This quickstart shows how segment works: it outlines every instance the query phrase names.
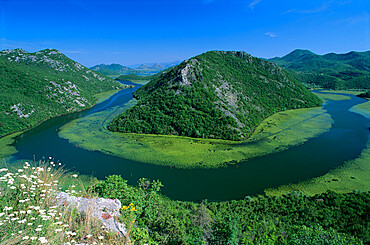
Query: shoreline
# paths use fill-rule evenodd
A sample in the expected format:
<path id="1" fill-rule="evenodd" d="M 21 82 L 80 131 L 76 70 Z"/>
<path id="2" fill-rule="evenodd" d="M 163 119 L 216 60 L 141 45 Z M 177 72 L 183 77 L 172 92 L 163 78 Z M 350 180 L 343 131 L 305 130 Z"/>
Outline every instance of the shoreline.
<path id="1" fill-rule="evenodd" d="M 11 132 L 0 137 L 0 141 L 1 140 L 4 138 L 13 134 L 21 133 L 34 128 L 38 126 L 42 123 L 48 120 L 62 116 L 80 112 L 90 109 L 99 103 L 103 102 L 116 93 L 124 89 L 128 89 L 126 88 L 121 88 L 123 89 L 115 90 L 111 90 L 99 93 L 94 95 L 94 96 L 96 100 L 90 107 L 86 107 L 86 108 L 68 113 L 65 113 L 61 114 L 48 118 L 38 121 L 34 124 L 27 128 L 20 130 Z M 109 93 L 110 91 L 112 94 L 106 98 L 103 97 L 105 96 L 101 96 L 105 99 L 103 99 L 100 101 L 98 100 L 102 98 L 95 97 L 97 96 L 97 95 L 105 93 Z"/>

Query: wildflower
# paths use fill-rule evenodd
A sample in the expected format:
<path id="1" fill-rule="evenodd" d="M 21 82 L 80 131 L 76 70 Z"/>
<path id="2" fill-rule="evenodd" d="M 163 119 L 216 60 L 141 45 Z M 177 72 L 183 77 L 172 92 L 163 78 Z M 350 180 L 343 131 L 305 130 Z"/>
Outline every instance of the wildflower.
<path id="1" fill-rule="evenodd" d="M 79 176 L 77 174 L 73 174 L 72 177 L 77 178 Z"/>
<path id="2" fill-rule="evenodd" d="M 18 169 L 18 172 L 23 172 L 25 170 L 21 169 Z"/>
<path id="3" fill-rule="evenodd" d="M 29 236 L 25 236 L 21 239 L 24 240 L 28 240 L 29 238 Z"/>
<path id="4" fill-rule="evenodd" d="M 89 234 L 85 237 L 87 238 L 91 238 L 92 236 L 93 235 Z"/>
<path id="5" fill-rule="evenodd" d="M 10 186 L 10 189 L 14 189 L 13 190 L 17 188 L 14 186 Z"/>
<path id="6" fill-rule="evenodd" d="M 13 207 L 9 207 L 5 206 L 4 209 L 4 211 L 9 211 L 13 209 Z"/>
<path id="7" fill-rule="evenodd" d="M 59 228 L 59 229 L 54 230 L 57 232 L 61 232 L 63 230 Z"/>
<path id="8" fill-rule="evenodd" d="M 103 236 L 99 236 L 98 239 L 102 240 L 104 237 Z"/>
<path id="9" fill-rule="evenodd" d="M 39 237 L 39 239 L 37 239 L 41 242 L 40 243 L 44 244 L 42 243 L 47 243 L 48 242 L 45 237 Z"/>
<path id="10" fill-rule="evenodd" d="M 33 223 L 27 223 L 27 226 L 29 226 L 33 225 Z"/>
<path id="11" fill-rule="evenodd" d="M 2 168 L 1 167 L 0 172 L 4 172 L 9 170 L 6 168 Z"/>
<path id="12" fill-rule="evenodd" d="M 35 231 L 41 231 L 43 229 L 39 228 L 36 228 Z"/>
<path id="13" fill-rule="evenodd" d="M 29 239 L 34 240 L 38 239 L 36 238 L 38 237 L 32 237 Z"/>

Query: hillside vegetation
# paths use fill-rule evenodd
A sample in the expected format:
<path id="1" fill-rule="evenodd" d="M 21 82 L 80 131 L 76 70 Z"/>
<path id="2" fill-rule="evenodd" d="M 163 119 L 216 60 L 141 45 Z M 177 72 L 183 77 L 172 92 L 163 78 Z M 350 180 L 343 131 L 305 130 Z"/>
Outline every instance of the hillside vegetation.
<path id="1" fill-rule="evenodd" d="M 306 89 L 290 75 L 276 64 L 253 57 L 243 52 L 237 52 L 211 51 L 192 58 L 173 68 L 134 92 L 134 97 L 139 100 L 137 104 L 113 120 L 109 126 L 110 131 L 130 133 L 161 134 L 234 140 L 241 140 L 250 136 L 253 131 L 263 119 L 277 112 L 291 109 L 312 107 L 321 105 L 321 100 Z"/>
<path id="2" fill-rule="evenodd" d="M 282 67 L 290 70 L 292 75 L 302 82 L 311 87 L 319 87 L 336 90 L 343 89 L 370 89 L 370 51 L 364 52 L 351 52 L 344 54 L 339 54 L 331 53 L 323 55 L 318 55 L 307 50 L 296 50 L 281 58 L 277 57 L 269 60 L 276 63 Z"/>
<path id="3" fill-rule="evenodd" d="M 70 59 L 57 50 L 47 49 L 32 54 L 20 49 L 14 50 L 5 50 L 0 52 L 0 137 L 10 133 L 28 128 L 40 121 L 62 114 L 78 111 L 92 106 L 96 101 L 95 94 L 125 87 L 122 84 L 88 69 L 80 64 Z"/>
<path id="4" fill-rule="evenodd" d="M 15 169 L 0 168 L 0 210 L 0 235 L 2 244 L 142 244 L 295 244 L 369 244 L 369 193 L 357 191 L 353 193 L 343 194 L 328 192 L 310 197 L 298 192 L 293 192 L 283 196 L 273 197 L 260 196 L 254 197 L 246 196 L 243 200 L 222 202 L 208 202 L 204 200 L 200 203 L 177 201 L 171 200 L 160 194 L 161 182 L 142 178 L 136 187 L 128 185 L 127 181 L 116 175 L 109 176 L 103 181 L 88 182 L 87 177 L 65 172 L 53 159 L 46 162 L 36 164 L 27 162 Z M 108 230 L 101 221 L 92 215 L 95 210 L 86 215 L 72 205 L 59 205 L 56 197 L 61 190 L 72 196 L 116 198 L 121 201 L 122 207 L 117 218 L 119 222 L 124 222 L 128 237 L 122 237 Z M 91 186 L 87 190 L 82 186 Z"/>

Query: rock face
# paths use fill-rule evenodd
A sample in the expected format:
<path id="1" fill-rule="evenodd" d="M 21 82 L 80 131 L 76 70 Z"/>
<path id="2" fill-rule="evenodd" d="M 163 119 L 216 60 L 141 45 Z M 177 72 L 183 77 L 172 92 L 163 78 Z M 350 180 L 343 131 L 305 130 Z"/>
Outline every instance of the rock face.
<path id="1" fill-rule="evenodd" d="M 0 136 L 26 128 L 40 121 L 59 115 L 78 111 L 92 106 L 96 102 L 95 94 L 125 87 L 120 83 L 89 69 L 70 59 L 59 51 L 52 49 L 43 50 L 33 53 L 29 53 L 21 49 L 0 51 Z"/>
<path id="2" fill-rule="evenodd" d="M 57 200 L 61 206 L 70 206 L 77 209 L 80 213 L 86 215 L 90 215 L 95 218 L 101 221 L 104 226 L 111 231 L 115 233 L 125 237 L 127 239 L 129 239 L 126 228 L 124 223 L 121 223 L 115 220 L 115 216 L 117 219 L 120 215 L 121 203 L 118 199 L 92 198 L 88 198 L 78 197 L 72 196 L 64 192 L 60 192 L 56 194 Z"/>
<path id="3" fill-rule="evenodd" d="M 175 67 L 134 92 L 134 97 L 139 100 L 137 104 L 113 120 L 108 129 L 112 131 L 131 133 L 165 134 L 205 138 L 213 138 L 233 140 L 242 140 L 248 138 L 261 121 L 265 118 L 277 112 L 291 109 L 312 107 L 321 105 L 321 100 L 311 93 L 282 68 L 271 62 L 253 57 L 245 52 L 223 51 L 211 51 L 192 58 Z"/>

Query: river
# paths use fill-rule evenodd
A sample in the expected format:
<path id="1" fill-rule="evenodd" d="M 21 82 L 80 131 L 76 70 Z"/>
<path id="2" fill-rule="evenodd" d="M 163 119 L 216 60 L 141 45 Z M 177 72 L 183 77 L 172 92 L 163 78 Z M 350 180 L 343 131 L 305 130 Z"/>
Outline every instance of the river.
<path id="1" fill-rule="evenodd" d="M 329 131 L 309 140 L 303 144 L 291 148 L 285 151 L 252 159 L 234 166 L 216 169 L 194 169 L 188 170 L 171 168 L 136 162 L 108 155 L 95 151 L 88 151 L 71 144 L 66 140 L 58 137 L 58 131 L 60 127 L 77 118 L 118 106 L 122 106 L 133 98 L 131 93 L 140 86 L 135 88 L 122 90 L 103 102 L 88 110 L 51 119 L 32 129 L 27 131 L 16 137 L 13 145 L 19 151 L 12 156 L 12 160 L 27 159 L 37 160 L 46 158 L 50 156 L 64 164 L 66 168 L 83 174 L 92 175 L 101 179 L 110 174 L 118 174 L 127 179 L 129 184 L 136 185 L 138 179 L 142 177 L 153 179 L 159 179 L 164 185 L 162 193 L 173 199 L 182 200 L 199 201 L 205 199 L 213 201 L 240 199 L 248 195 L 262 194 L 265 189 L 279 186 L 284 184 L 295 183 L 325 174 L 331 169 L 341 165 L 346 161 L 356 158 L 366 146 L 369 135 L 369 119 L 348 110 L 353 106 L 361 103 L 365 100 L 348 94 L 352 100 L 329 101 L 323 105 L 334 121 L 332 127 Z"/>

